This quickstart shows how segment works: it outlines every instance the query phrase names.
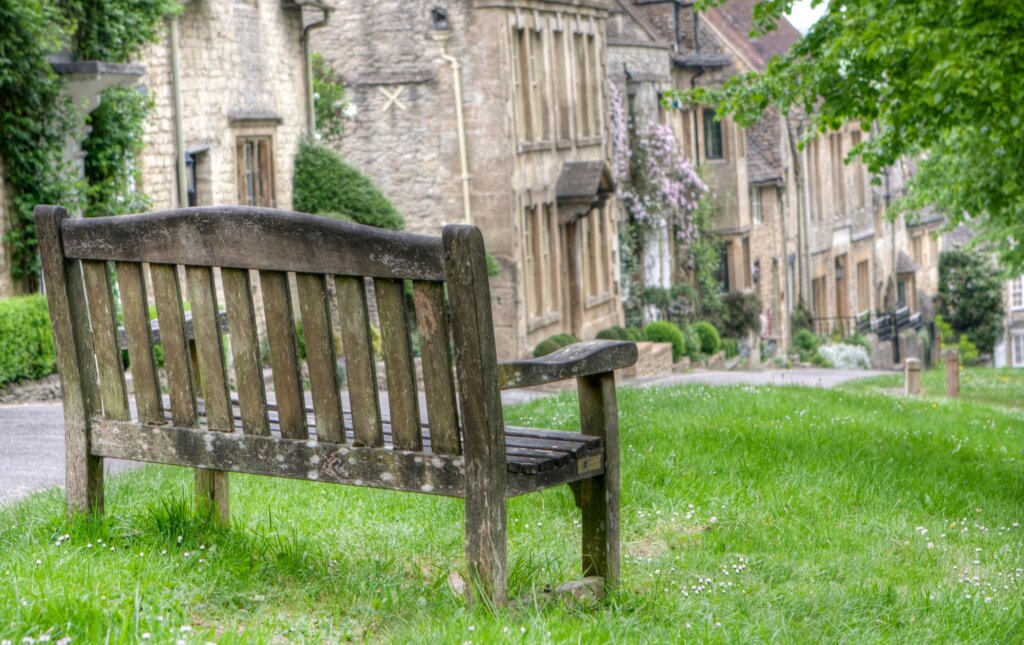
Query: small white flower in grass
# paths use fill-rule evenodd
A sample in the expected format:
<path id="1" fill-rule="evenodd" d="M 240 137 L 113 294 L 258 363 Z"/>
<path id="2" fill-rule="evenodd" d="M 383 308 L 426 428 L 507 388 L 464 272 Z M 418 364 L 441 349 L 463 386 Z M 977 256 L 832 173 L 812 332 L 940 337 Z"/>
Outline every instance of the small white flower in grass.
<path id="1" fill-rule="evenodd" d="M 205 550 L 205 545 L 200 545 L 200 550 Z"/>
<path id="2" fill-rule="evenodd" d="M 72 641 L 71 637 L 67 636 L 60 639 L 56 641 L 56 645 L 67 645 Z"/>
<path id="3" fill-rule="evenodd" d="M 162 615 L 158 615 L 157 614 L 156 619 L 159 622 L 163 622 L 164 618 L 164 616 Z"/>
<path id="4" fill-rule="evenodd" d="M 709 521 L 712 524 L 714 524 L 718 522 L 718 518 L 716 516 L 712 516 Z"/>
<path id="5" fill-rule="evenodd" d="M 179 632 L 184 633 L 191 632 L 193 628 L 189 625 L 183 625 L 179 628 Z"/>
<path id="6" fill-rule="evenodd" d="M 475 627 L 474 625 L 470 625 L 468 628 L 469 631 L 475 631 Z"/>
<path id="7" fill-rule="evenodd" d="M 934 544 L 931 542 L 930 541 L 927 545 L 928 550 L 929 549 L 933 549 L 934 548 Z"/>
<path id="8" fill-rule="evenodd" d="M 148 632 L 144 632 L 141 636 L 142 639 L 147 640 L 151 638 L 151 634 Z"/>
<path id="9" fill-rule="evenodd" d="M 988 603 L 992 602 L 993 598 L 991 597 L 986 596 L 984 599 L 985 604 L 986 603 Z"/>
<path id="10" fill-rule="evenodd" d="M 94 547 L 93 546 L 91 543 L 88 543 L 86 547 L 90 549 Z"/>
<path id="11" fill-rule="evenodd" d="M 180 536 L 177 536 L 177 543 L 180 544 L 181 544 L 183 540 L 183 536 L 182 535 L 178 535 Z"/>
<path id="12" fill-rule="evenodd" d="M 34 638 L 30 637 L 27 636 L 22 639 L 22 643 L 27 645 L 31 645 L 36 642 Z"/>
<path id="13" fill-rule="evenodd" d="M 347 118 L 354 118 L 358 112 L 358 108 L 354 103 L 350 103 L 346 105 L 343 111 L 343 115 Z"/>
<path id="14" fill-rule="evenodd" d="M 190 557 L 190 552 L 186 552 L 188 551 L 184 552 L 183 557 L 187 558 Z"/>
<path id="15" fill-rule="evenodd" d="M 525 634 L 526 630 L 525 626 L 520 628 L 520 633 L 523 634 Z"/>
<path id="16" fill-rule="evenodd" d="M 42 564 L 42 560 L 41 559 L 37 559 L 36 562 L 37 565 L 41 565 Z"/>
<path id="17" fill-rule="evenodd" d="M 37 642 L 49 642 L 50 640 L 50 635 L 48 634 L 42 634 L 37 638 Z"/>
<path id="18" fill-rule="evenodd" d="M 166 549 L 165 549 L 161 551 L 161 555 L 166 555 L 167 553 Z"/>
<path id="19" fill-rule="evenodd" d="M 0 641 L 0 645 L 13 645 L 11 640 L 5 640 L 7 639 Z"/>

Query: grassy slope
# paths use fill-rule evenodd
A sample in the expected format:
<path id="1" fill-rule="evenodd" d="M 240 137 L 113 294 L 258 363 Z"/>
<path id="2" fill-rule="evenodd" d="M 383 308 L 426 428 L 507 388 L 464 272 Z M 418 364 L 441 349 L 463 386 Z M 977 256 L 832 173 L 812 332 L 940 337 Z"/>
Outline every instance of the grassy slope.
<path id="1" fill-rule="evenodd" d="M 154 640 L 305 641 L 364 639 L 409 642 L 516 642 L 843 641 L 925 641 L 1018 642 L 1024 638 L 1024 421 L 1003 411 L 967 403 L 911 401 L 874 394 L 798 389 L 688 387 L 626 392 L 622 398 L 624 583 L 608 603 L 590 608 L 539 601 L 496 615 L 469 611 L 445 584 L 450 572 L 461 567 L 461 502 L 428 497 L 241 476 L 232 477 L 235 529 L 219 533 L 185 510 L 189 472 L 170 468 L 145 468 L 111 482 L 107 520 L 69 525 L 63 521 L 59 492 L 44 493 L 0 513 L 0 640 L 47 633 L 88 641 L 130 642 L 150 632 Z M 514 500 L 510 505 L 511 586 L 517 596 L 573 577 L 578 569 L 578 527 L 570 493 L 565 488 Z M 510 419 L 569 428 L 575 423 L 575 401 L 567 396 L 514 409 Z"/>

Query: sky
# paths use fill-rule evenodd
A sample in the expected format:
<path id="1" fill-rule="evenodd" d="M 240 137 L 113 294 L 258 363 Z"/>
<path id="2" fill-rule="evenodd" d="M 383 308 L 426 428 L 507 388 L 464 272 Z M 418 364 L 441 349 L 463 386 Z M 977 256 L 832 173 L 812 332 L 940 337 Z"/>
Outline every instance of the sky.
<path id="1" fill-rule="evenodd" d="M 811 7 L 811 0 L 797 0 L 794 4 L 792 11 L 788 16 L 789 20 L 793 25 L 801 34 L 805 34 L 813 23 L 824 13 L 827 7 L 827 3 L 823 2 L 813 9 Z"/>

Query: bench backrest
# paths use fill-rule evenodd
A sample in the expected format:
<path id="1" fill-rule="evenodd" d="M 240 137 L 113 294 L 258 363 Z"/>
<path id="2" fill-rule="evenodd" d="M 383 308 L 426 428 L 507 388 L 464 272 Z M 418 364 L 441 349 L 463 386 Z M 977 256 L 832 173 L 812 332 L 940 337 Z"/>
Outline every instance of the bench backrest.
<path id="1" fill-rule="evenodd" d="M 317 440 L 414 451 L 424 450 L 412 335 L 418 334 L 431 453 L 453 455 L 473 453 L 489 462 L 504 457 L 503 429 L 483 241 L 475 226 L 449 226 L 440 238 L 387 231 L 303 214 L 247 207 L 213 207 L 94 219 L 73 219 L 60 207 L 38 207 L 37 231 L 63 378 L 69 388 L 65 403 L 89 416 L 129 421 L 130 409 L 118 340 L 117 311 L 122 315 L 138 420 L 144 423 L 166 422 L 152 340 L 149 305 L 155 302 L 173 425 L 192 427 L 204 416 L 209 430 L 232 431 L 237 420 L 246 434 L 269 435 L 276 428 L 284 438 L 309 439 L 295 323 L 302 320 Z M 391 437 L 383 433 L 366 289 L 371 280 L 377 306 L 388 389 Z M 252 279 L 258 276 L 272 367 L 276 412 L 267 408 Z M 226 309 L 240 419 L 234 419 L 218 311 Z M 342 406 L 336 361 L 335 331 L 340 330 L 351 405 Z M 185 276 L 196 360 L 190 356 L 180 275 Z M 412 312 L 405 292 L 411 285 Z"/>

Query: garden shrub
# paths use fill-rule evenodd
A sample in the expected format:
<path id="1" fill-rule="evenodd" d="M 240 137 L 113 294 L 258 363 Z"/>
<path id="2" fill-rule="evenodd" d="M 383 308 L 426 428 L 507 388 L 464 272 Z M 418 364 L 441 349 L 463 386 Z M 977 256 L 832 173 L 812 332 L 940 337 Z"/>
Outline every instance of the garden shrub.
<path id="1" fill-rule="evenodd" d="M 825 345 L 819 348 L 818 355 L 829 362 L 832 366 L 842 369 L 868 369 L 870 365 L 868 351 L 863 345 L 843 343 Z"/>
<path id="2" fill-rule="evenodd" d="M 686 353 L 685 338 L 683 333 L 677 325 L 666 321 L 657 321 L 649 324 L 643 330 L 645 339 L 652 342 L 670 342 L 672 345 L 672 350 L 673 362 L 677 361 Z"/>
<path id="3" fill-rule="evenodd" d="M 19 380 L 39 378 L 53 373 L 56 368 L 56 360 L 50 321 L 46 299 L 41 295 L 31 295 L 0 300 L 0 385 Z"/>
<path id="4" fill-rule="evenodd" d="M 533 352 L 534 357 L 540 357 L 551 353 L 573 343 L 579 342 L 577 338 L 567 333 L 560 333 L 552 336 L 538 343 Z"/>
<path id="5" fill-rule="evenodd" d="M 635 342 L 643 342 L 645 339 L 643 332 L 643 330 L 637 327 L 627 327 L 626 330 L 627 336 L 627 340 Z"/>
<path id="6" fill-rule="evenodd" d="M 630 340 L 628 332 L 625 328 L 618 326 L 614 326 L 604 329 L 603 329 L 596 334 L 596 339 L 617 340 Z"/>
<path id="7" fill-rule="evenodd" d="M 404 219 L 387 197 L 367 178 L 328 148 L 305 140 L 300 146 L 296 156 L 293 183 L 293 205 L 296 210 L 314 214 L 335 214 L 349 218 L 358 223 L 393 230 L 402 230 L 405 225 Z"/>
<path id="8" fill-rule="evenodd" d="M 967 334 L 961 334 L 957 342 L 957 347 L 959 354 L 960 363 L 963 365 L 974 363 L 979 358 L 979 349 L 970 339 Z"/>
<path id="9" fill-rule="evenodd" d="M 701 358 L 703 354 L 703 348 L 701 342 L 701 337 L 689 325 L 681 329 L 684 340 L 684 355 L 693 360 L 697 360 Z"/>
<path id="10" fill-rule="evenodd" d="M 841 340 L 842 344 L 857 346 L 862 347 L 869 356 L 871 352 L 871 345 L 867 338 L 858 332 Z"/>
<path id="11" fill-rule="evenodd" d="M 721 347 L 721 338 L 716 328 L 710 322 L 702 321 L 691 326 L 693 330 L 700 338 L 701 351 L 706 354 L 712 355 L 717 353 Z"/>
<path id="12" fill-rule="evenodd" d="M 726 358 L 733 358 L 739 355 L 739 340 L 732 338 L 721 339 L 721 345 Z"/>
<path id="13" fill-rule="evenodd" d="M 741 338 L 752 332 L 760 333 L 761 327 L 760 315 L 762 308 L 761 299 L 755 294 L 751 293 L 732 292 L 725 295 L 723 299 L 723 310 L 721 323 L 719 327 L 722 334 L 728 337 Z"/>
<path id="14" fill-rule="evenodd" d="M 798 352 L 802 361 L 807 361 L 816 355 L 820 343 L 820 339 L 810 331 L 806 329 L 800 329 L 794 336 L 794 345 Z"/>

